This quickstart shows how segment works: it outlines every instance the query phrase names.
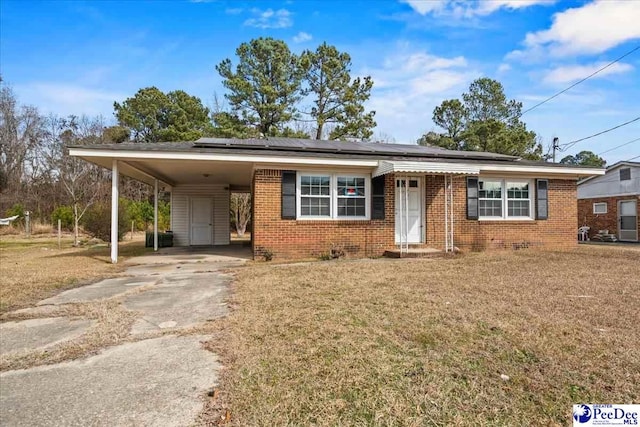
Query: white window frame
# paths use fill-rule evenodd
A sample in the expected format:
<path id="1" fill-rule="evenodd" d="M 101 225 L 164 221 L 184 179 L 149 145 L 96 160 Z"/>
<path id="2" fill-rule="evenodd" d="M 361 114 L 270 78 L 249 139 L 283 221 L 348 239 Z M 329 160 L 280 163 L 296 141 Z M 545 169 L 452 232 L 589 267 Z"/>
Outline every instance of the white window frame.
<path id="1" fill-rule="evenodd" d="M 502 219 L 505 214 L 504 191 L 504 184 L 503 180 L 494 178 L 487 178 L 483 179 L 479 179 L 478 186 L 478 209 L 480 212 L 480 201 L 492 201 L 501 200 L 501 208 L 502 216 L 479 216 L 480 219 Z M 501 189 L 501 199 L 493 198 L 480 197 L 480 181 L 485 182 L 496 182 L 500 183 Z"/>
<path id="2" fill-rule="evenodd" d="M 490 221 L 530 221 L 535 220 L 535 189 L 534 185 L 535 181 L 533 179 L 513 177 L 515 178 L 480 177 L 479 182 L 489 181 L 492 182 L 500 182 L 501 186 L 502 216 L 479 216 L 479 220 Z M 508 216 L 508 200 L 529 200 L 529 216 Z M 528 184 L 529 194 L 527 199 L 508 199 L 507 183 L 512 184 Z M 497 200 L 497 199 L 478 198 L 478 204 L 482 200 Z"/>
<path id="3" fill-rule="evenodd" d="M 593 214 L 600 215 L 609 213 L 608 212 L 608 204 L 605 202 L 597 202 L 593 203 Z M 604 206 L 604 210 L 603 212 L 599 212 L 597 211 L 597 207 L 601 207 Z"/>
<path id="4" fill-rule="evenodd" d="M 371 191 L 371 176 L 366 174 L 322 172 L 313 171 L 315 172 L 298 171 L 296 178 L 296 218 L 299 220 L 320 220 L 335 221 L 370 220 Z M 330 178 L 330 216 L 305 216 L 301 215 L 301 198 L 306 196 L 301 195 L 301 180 L 302 176 L 317 176 Z M 363 178 L 365 181 L 365 216 L 338 216 L 338 204 L 337 183 L 338 177 L 343 178 Z"/>

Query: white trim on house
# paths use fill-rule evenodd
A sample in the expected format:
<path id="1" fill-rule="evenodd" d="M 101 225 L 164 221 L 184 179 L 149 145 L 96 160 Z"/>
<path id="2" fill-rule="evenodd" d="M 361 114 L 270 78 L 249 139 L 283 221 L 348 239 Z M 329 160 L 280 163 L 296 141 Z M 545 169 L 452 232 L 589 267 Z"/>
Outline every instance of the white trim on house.
<path id="1" fill-rule="evenodd" d="M 70 148 L 68 153 L 72 156 L 113 158 L 135 160 L 187 160 L 210 161 L 246 162 L 261 163 L 269 163 L 315 165 L 344 166 L 355 166 L 374 167 L 378 165 L 378 160 L 358 160 L 350 159 L 346 160 L 330 158 L 283 156 L 266 156 L 246 154 L 210 154 L 198 152 L 194 153 L 176 152 L 150 152 L 118 150 L 102 150 L 75 148 Z"/>
<path id="2" fill-rule="evenodd" d="M 589 196 L 583 196 L 577 198 L 580 200 L 588 199 L 607 198 L 616 198 L 625 197 L 636 196 L 640 197 L 640 194 L 636 193 L 637 192 L 633 192 L 631 193 L 627 193 L 611 195 L 612 194 L 605 194 Z"/>
<path id="3" fill-rule="evenodd" d="M 596 202 L 592 204 L 593 210 L 593 214 L 599 215 L 602 214 L 607 214 L 608 212 L 608 203 L 606 202 Z M 598 207 L 602 208 L 604 205 L 604 210 L 602 211 L 597 212 L 597 207 Z"/>
<path id="4" fill-rule="evenodd" d="M 501 186 L 501 198 L 484 198 L 480 197 L 480 187 L 478 190 L 478 207 L 480 212 L 480 202 L 484 200 L 501 200 L 501 216 L 483 216 L 479 214 L 478 221 L 531 221 L 535 220 L 535 179 L 495 177 L 479 177 L 479 184 L 484 181 L 499 182 Z M 509 216 L 508 211 L 509 201 L 529 201 L 529 215 L 523 216 Z M 508 184 L 524 184 L 525 182 L 528 186 L 528 198 L 524 199 L 515 198 L 511 200 L 508 196 Z"/>
<path id="5" fill-rule="evenodd" d="M 552 175 L 565 175 L 567 174 L 575 176 L 598 175 L 604 175 L 604 169 L 579 169 L 567 167 L 528 165 L 508 164 L 510 165 L 496 164 L 479 164 L 444 162 L 398 161 L 390 161 L 382 160 L 372 174 L 373 177 L 391 173 L 415 173 L 438 174 L 453 174 L 476 175 L 486 172 L 513 173 L 530 173 Z"/>
<path id="6" fill-rule="evenodd" d="M 386 161 L 382 160 L 372 174 L 373 178 L 390 173 L 416 173 L 439 174 L 455 174 L 478 175 L 480 172 L 480 167 L 478 166 L 454 163 L 434 162 L 402 161 Z"/>
<path id="7" fill-rule="evenodd" d="M 605 170 L 598 168 L 584 168 L 549 166 L 514 164 L 478 164 L 458 162 L 406 161 L 371 160 L 325 158 L 321 157 L 272 156 L 245 154 L 229 154 L 193 152 L 170 152 L 148 151 L 106 150 L 77 148 L 69 148 L 69 155 L 87 158 L 103 158 L 137 160 L 185 160 L 244 162 L 289 165 L 314 165 L 335 166 L 374 167 L 373 177 L 393 172 L 414 173 L 445 173 L 477 175 L 482 172 L 532 173 L 554 175 L 572 175 L 576 177 L 585 176 L 604 175 Z"/>
<path id="8" fill-rule="evenodd" d="M 310 171 L 300 170 L 296 172 L 296 220 L 315 220 L 338 221 L 356 221 L 369 220 L 371 214 L 370 210 L 371 200 L 371 176 L 367 174 L 350 173 L 346 172 L 331 173 L 327 171 Z M 365 179 L 365 216 L 338 216 L 338 202 L 339 196 L 337 193 L 337 181 L 338 177 L 359 178 Z M 330 214 L 327 216 L 305 216 L 301 214 L 301 197 L 324 197 L 330 199 Z M 314 195 L 302 195 L 301 190 L 301 176 L 322 177 L 329 177 L 330 187 L 330 193 L 328 196 Z"/>

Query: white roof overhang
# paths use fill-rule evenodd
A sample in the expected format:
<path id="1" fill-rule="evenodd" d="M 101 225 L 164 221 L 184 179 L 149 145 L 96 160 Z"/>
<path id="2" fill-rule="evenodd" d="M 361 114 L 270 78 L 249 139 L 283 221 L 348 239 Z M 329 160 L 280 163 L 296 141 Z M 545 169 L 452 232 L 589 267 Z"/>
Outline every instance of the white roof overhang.
<path id="1" fill-rule="evenodd" d="M 535 175 L 545 174 L 545 176 L 556 177 L 575 178 L 597 175 L 603 175 L 605 171 L 599 168 L 583 168 L 534 165 L 518 164 L 517 162 L 501 164 L 494 163 L 488 164 L 455 163 L 441 162 L 400 161 L 380 161 L 377 167 L 372 174 L 374 177 L 391 173 L 409 173 L 473 175 L 483 174 L 487 175 L 500 174 Z"/>
<path id="2" fill-rule="evenodd" d="M 374 177 L 391 173 L 417 173 L 440 174 L 454 174 L 477 175 L 481 172 L 479 166 L 475 165 L 453 163 L 431 162 L 399 161 L 380 161 L 378 166 L 374 171 L 372 175 Z"/>

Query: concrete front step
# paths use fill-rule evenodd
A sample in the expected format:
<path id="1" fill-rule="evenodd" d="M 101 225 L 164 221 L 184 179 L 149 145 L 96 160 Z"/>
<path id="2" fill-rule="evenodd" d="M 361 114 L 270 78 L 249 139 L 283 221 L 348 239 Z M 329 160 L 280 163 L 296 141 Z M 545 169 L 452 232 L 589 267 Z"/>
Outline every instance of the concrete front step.
<path id="1" fill-rule="evenodd" d="M 395 248 L 391 249 L 385 251 L 383 256 L 390 258 L 423 258 L 442 257 L 448 255 L 444 251 L 437 249 L 426 247 L 409 247 L 408 252 L 405 250 L 401 251 L 399 248 Z"/>

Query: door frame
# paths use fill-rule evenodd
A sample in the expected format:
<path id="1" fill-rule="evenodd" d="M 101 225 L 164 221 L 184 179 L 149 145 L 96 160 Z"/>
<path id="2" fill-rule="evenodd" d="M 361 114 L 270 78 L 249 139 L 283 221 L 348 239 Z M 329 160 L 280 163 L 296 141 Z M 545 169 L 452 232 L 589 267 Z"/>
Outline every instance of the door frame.
<path id="1" fill-rule="evenodd" d="M 616 221 L 617 219 L 618 240 L 623 241 L 634 242 L 638 242 L 640 238 L 637 227 L 638 221 L 638 210 L 637 212 L 638 204 L 638 199 L 624 199 L 617 201 L 617 216 Z M 622 225 L 621 218 L 622 217 L 621 212 L 621 207 L 622 203 L 633 203 L 634 207 L 636 222 L 635 232 L 636 236 L 635 240 L 631 239 L 625 239 L 621 238 L 621 230 L 622 232 L 621 225 Z M 624 231 L 631 231 L 631 229 L 627 229 L 629 230 Z"/>
<path id="2" fill-rule="evenodd" d="M 188 224 L 189 240 L 189 246 L 214 246 L 214 233 L 215 235 L 213 217 L 214 219 L 214 198 L 209 196 L 190 196 L 188 204 L 189 208 Z M 193 220 L 193 199 L 203 199 L 208 201 L 210 206 L 211 224 L 211 232 L 209 238 L 211 243 L 205 244 L 197 244 L 197 245 L 193 243 L 193 226 L 192 228 Z"/>
<path id="3" fill-rule="evenodd" d="M 399 246 L 400 242 L 396 240 L 396 230 L 398 219 L 395 213 L 395 205 L 397 198 L 397 193 L 398 189 L 397 184 L 397 180 L 402 179 L 418 179 L 420 191 L 419 193 L 420 219 L 420 242 L 412 242 L 408 244 L 422 244 L 426 243 L 426 176 L 414 174 L 403 174 L 394 176 L 394 244 Z"/>

